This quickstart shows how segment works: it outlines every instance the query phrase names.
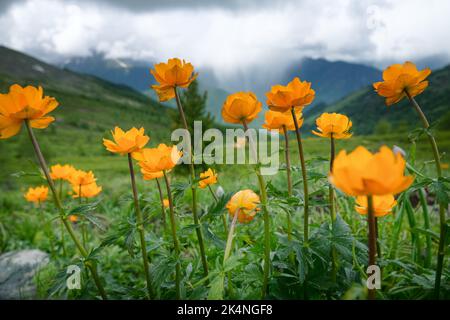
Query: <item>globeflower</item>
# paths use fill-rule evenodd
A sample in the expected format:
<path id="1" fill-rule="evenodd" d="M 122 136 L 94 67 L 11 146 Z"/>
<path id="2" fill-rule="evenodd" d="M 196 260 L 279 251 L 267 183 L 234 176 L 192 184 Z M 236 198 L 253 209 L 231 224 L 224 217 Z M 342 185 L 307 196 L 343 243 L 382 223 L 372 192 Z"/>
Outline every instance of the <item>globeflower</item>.
<path id="1" fill-rule="evenodd" d="M 400 154 L 395 155 L 391 149 L 383 145 L 378 152 L 373 154 L 363 147 L 359 146 L 352 152 L 348 154 L 343 150 L 338 154 L 333 163 L 333 168 L 329 176 L 330 182 L 337 188 L 349 195 L 356 196 L 397 194 L 405 190 L 412 184 L 414 177 L 404 175 L 406 162 Z"/>
<path id="2" fill-rule="evenodd" d="M 233 195 L 225 207 L 228 209 L 229 213 L 232 218 L 237 214 L 237 218 L 240 223 L 248 223 L 253 220 L 254 217 L 259 210 L 258 206 L 260 202 L 259 196 L 251 190 L 247 189 L 238 192 Z"/>
<path id="3" fill-rule="evenodd" d="M 251 92 L 238 92 L 228 96 L 222 107 L 222 116 L 224 121 L 229 123 L 240 124 L 244 123 L 248 124 L 256 118 L 257 118 L 258 114 L 262 109 L 262 104 L 257 98 L 255 94 Z"/>
<path id="4" fill-rule="evenodd" d="M 295 130 L 295 125 L 290 111 L 280 112 L 269 110 L 265 113 L 265 123 L 261 126 L 264 128 L 272 131 L 280 131 L 287 130 L 291 131 Z M 303 123 L 303 116 L 301 111 L 296 111 L 297 121 L 300 128 Z"/>
<path id="5" fill-rule="evenodd" d="M 353 135 L 350 132 L 352 125 L 352 123 L 347 116 L 337 113 L 323 113 L 320 117 L 316 119 L 317 131 L 312 130 L 312 133 L 318 136 L 326 138 L 341 139 L 346 139 L 351 137 Z"/>
<path id="6" fill-rule="evenodd" d="M 200 173 L 200 176 L 199 187 L 203 189 L 210 185 L 217 183 L 217 174 L 213 169 L 209 168 L 209 169 L 202 173 Z"/>
<path id="7" fill-rule="evenodd" d="M 175 97 L 175 88 L 178 87 L 187 88 L 196 78 L 198 74 L 197 73 L 193 73 L 194 69 L 193 65 L 177 58 L 172 58 L 166 63 L 159 63 L 154 65 L 154 70 L 149 70 L 159 84 L 155 85 L 151 85 L 158 95 L 160 101 L 167 101 Z"/>
<path id="8" fill-rule="evenodd" d="M 82 170 L 75 170 L 71 175 L 69 178 L 69 182 L 73 185 L 78 187 L 79 186 L 84 186 L 89 185 L 95 183 L 96 179 L 93 172 L 92 171 L 86 172 Z"/>
<path id="9" fill-rule="evenodd" d="M 47 115 L 57 107 L 58 103 L 55 98 L 47 96 L 43 96 L 43 91 L 42 87 L 27 86 L 24 88 L 17 84 L 15 84 L 10 87 L 8 94 L 0 94 L 0 139 L 6 139 L 15 135 L 19 132 L 24 121 L 29 121 L 29 125 L 33 128 L 42 129 L 47 128 L 49 124 L 55 120 L 55 118 Z"/>
<path id="10" fill-rule="evenodd" d="M 157 148 L 144 148 L 141 152 L 134 154 L 134 158 L 139 161 L 138 163 L 141 169 L 152 172 L 165 171 L 171 170 L 178 162 L 181 157 L 182 153 L 178 150 L 176 146 L 168 146 L 164 144 L 160 144 Z"/>
<path id="11" fill-rule="evenodd" d="M 375 217 L 381 217 L 391 213 L 393 208 L 397 203 L 397 202 L 392 194 L 389 194 L 381 196 L 373 196 L 373 208 Z M 362 215 L 366 215 L 368 212 L 368 202 L 366 196 L 357 196 L 356 201 L 355 210 Z"/>
<path id="12" fill-rule="evenodd" d="M 144 180 L 151 180 L 163 177 L 163 171 L 159 171 L 155 172 L 153 171 L 149 171 L 144 168 L 141 168 L 141 172 Z"/>
<path id="13" fill-rule="evenodd" d="M 65 180 L 69 181 L 72 174 L 75 173 L 76 169 L 71 165 L 63 165 L 57 164 L 50 167 L 50 176 L 52 180 Z"/>
<path id="14" fill-rule="evenodd" d="M 374 83 L 373 86 L 376 92 L 381 96 L 386 98 L 386 105 L 388 106 L 397 103 L 407 96 L 414 97 L 422 93 L 428 86 L 428 81 L 424 80 L 432 73 L 429 68 L 419 71 L 414 63 L 408 61 L 403 64 L 394 64 L 390 66 L 383 71 L 383 81 Z"/>
<path id="15" fill-rule="evenodd" d="M 73 198 L 89 198 L 97 196 L 102 190 L 102 187 L 97 185 L 96 182 L 87 185 L 81 186 L 72 185 L 73 190 L 74 194 L 73 193 Z"/>
<path id="16" fill-rule="evenodd" d="M 284 112 L 289 111 L 294 107 L 303 107 L 311 104 L 315 97 L 315 91 L 311 87 L 311 83 L 306 81 L 302 81 L 296 76 L 292 81 L 285 86 L 281 85 L 276 85 L 272 86 L 270 91 L 266 93 L 267 100 L 267 104 L 271 110 L 280 112 Z"/>
<path id="17" fill-rule="evenodd" d="M 148 142 L 150 138 L 144 134 L 144 128 L 138 129 L 134 127 L 129 130 L 125 132 L 120 128 L 116 126 L 112 134 L 114 141 L 103 139 L 103 143 L 107 150 L 113 153 L 117 153 L 121 155 L 131 154 L 131 153 L 140 151 Z"/>
<path id="18" fill-rule="evenodd" d="M 30 187 L 27 192 L 24 196 L 25 198 L 28 202 L 39 203 L 39 204 L 47 200 L 48 196 L 48 187 L 44 186 L 39 186 L 34 188 Z"/>

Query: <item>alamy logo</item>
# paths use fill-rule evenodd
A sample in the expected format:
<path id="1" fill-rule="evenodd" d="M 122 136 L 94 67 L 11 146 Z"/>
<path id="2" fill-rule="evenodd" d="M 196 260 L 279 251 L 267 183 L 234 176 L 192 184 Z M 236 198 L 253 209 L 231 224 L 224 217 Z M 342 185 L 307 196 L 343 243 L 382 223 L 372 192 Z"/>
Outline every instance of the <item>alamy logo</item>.
<path id="1" fill-rule="evenodd" d="M 66 274 L 70 274 L 69 275 L 66 281 L 67 288 L 70 290 L 77 289 L 77 290 L 81 289 L 81 269 L 79 266 L 75 265 L 69 265 L 67 269 Z"/>
<path id="2" fill-rule="evenodd" d="M 369 265 L 366 271 L 368 276 L 366 283 L 368 289 L 370 290 L 377 289 L 381 289 L 381 271 L 379 266 L 377 265 Z"/>

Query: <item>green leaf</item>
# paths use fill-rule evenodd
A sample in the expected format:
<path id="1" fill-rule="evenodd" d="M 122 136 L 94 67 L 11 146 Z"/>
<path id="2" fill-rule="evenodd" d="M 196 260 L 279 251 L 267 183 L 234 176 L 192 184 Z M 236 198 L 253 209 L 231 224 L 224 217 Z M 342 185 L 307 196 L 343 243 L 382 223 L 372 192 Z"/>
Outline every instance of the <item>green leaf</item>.
<path id="1" fill-rule="evenodd" d="M 98 204 L 100 203 L 101 199 L 91 203 L 78 205 L 69 210 L 68 215 L 74 215 L 72 214 L 82 215 L 86 215 L 93 212 L 93 211 L 97 209 Z"/>
<path id="2" fill-rule="evenodd" d="M 223 298 L 224 284 L 224 279 L 225 277 L 223 273 L 220 273 L 212 280 L 209 292 L 208 293 L 208 300 L 222 300 Z"/>
<path id="3" fill-rule="evenodd" d="M 446 206 L 447 207 L 450 201 L 449 193 L 449 189 L 444 179 L 440 178 L 437 180 L 433 181 L 433 182 L 430 187 L 433 192 L 435 192 L 438 204 Z"/>

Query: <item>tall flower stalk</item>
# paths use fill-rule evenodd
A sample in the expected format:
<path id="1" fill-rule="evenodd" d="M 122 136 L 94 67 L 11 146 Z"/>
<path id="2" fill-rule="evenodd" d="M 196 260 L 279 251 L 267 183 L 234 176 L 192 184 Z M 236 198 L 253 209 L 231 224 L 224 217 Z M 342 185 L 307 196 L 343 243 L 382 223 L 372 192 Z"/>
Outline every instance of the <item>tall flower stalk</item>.
<path id="1" fill-rule="evenodd" d="M 161 207 L 162 221 L 163 225 L 163 229 L 166 230 L 166 224 L 167 226 L 166 217 L 166 211 L 164 203 L 164 198 L 159 180 L 156 177 L 156 182 L 158 190 L 158 191 Z"/>
<path id="2" fill-rule="evenodd" d="M 127 157 L 134 203 L 134 209 L 136 220 L 136 225 L 139 235 L 143 266 L 146 283 L 148 297 L 150 300 L 153 296 L 153 291 L 150 276 L 148 255 L 146 247 L 144 224 L 143 218 L 139 203 L 139 198 L 136 185 L 134 169 L 132 155 L 139 153 L 148 142 L 150 138 L 144 134 L 144 128 L 137 129 L 133 127 L 133 128 L 125 132 L 120 127 L 116 127 L 112 133 L 114 141 L 103 139 L 103 143 L 108 151 L 122 155 L 126 155 Z"/>
<path id="3" fill-rule="evenodd" d="M 380 96 L 385 97 L 386 105 L 389 106 L 399 102 L 404 98 L 408 98 L 411 104 L 417 113 L 427 134 L 430 145 L 432 149 L 438 181 L 442 176 L 442 171 L 439 152 L 437 144 L 433 134 L 429 131 L 430 126 L 428 120 L 414 97 L 421 94 L 427 88 L 429 83 L 426 79 L 431 73 L 429 67 L 419 71 L 413 62 L 408 61 L 403 64 L 393 64 L 383 71 L 383 77 L 384 81 L 374 83 L 373 85 L 375 90 Z M 440 231 L 434 292 L 435 298 L 439 300 L 442 273 L 444 262 L 445 249 L 446 229 L 447 229 L 445 218 L 446 206 L 440 202 L 439 207 Z"/>
<path id="4" fill-rule="evenodd" d="M 376 236 L 376 225 L 374 212 L 373 205 L 373 198 L 372 194 L 367 196 L 368 210 L 367 218 L 368 222 L 368 227 L 369 261 L 369 266 L 376 265 L 377 245 Z M 372 288 L 372 289 L 368 288 L 368 296 L 369 300 L 376 300 L 376 289 Z"/>
<path id="5" fill-rule="evenodd" d="M 287 184 L 288 196 L 292 198 L 292 184 L 291 171 L 290 154 L 289 141 L 288 132 L 286 126 L 287 125 L 283 125 L 283 131 L 285 143 L 285 156 L 286 166 Z M 287 228 L 288 240 L 292 240 L 292 226 L 291 215 L 289 211 L 287 213 Z"/>
<path id="6" fill-rule="evenodd" d="M 26 120 L 25 125 L 36 155 L 38 159 L 41 168 L 46 178 L 48 184 L 52 192 L 55 205 L 59 211 L 59 217 L 64 225 L 72 240 L 83 258 L 88 258 L 89 254 L 85 247 L 81 243 L 77 237 L 72 227 L 71 223 L 67 220 L 67 216 L 61 202 L 55 186 L 53 181 L 50 176 L 48 166 L 42 153 L 40 147 L 28 120 Z M 103 299 L 107 299 L 107 295 L 105 290 L 101 282 L 97 269 L 95 262 L 89 260 L 84 262 L 86 266 L 90 271 L 92 276 L 95 284 L 98 290 L 100 295 Z"/>
<path id="7" fill-rule="evenodd" d="M 436 299 L 439 299 L 441 282 L 442 275 L 442 271 L 444 266 L 445 248 L 446 230 L 446 216 L 445 218 L 446 208 L 443 203 L 439 203 L 439 209 L 440 231 L 438 250 L 436 271 L 434 293 Z M 415 109 L 418 114 L 424 128 L 427 132 L 427 136 L 432 150 L 438 179 L 442 177 L 442 170 L 440 158 L 440 154 L 438 148 L 435 138 L 432 133 L 428 130 L 430 125 L 426 117 L 421 108 L 417 102 L 411 94 L 405 89 L 406 96 L 407 95 L 410 102 Z"/>
<path id="8" fill-rule="evenodd" d="M 204 272 L 205 276 L 209 275 L 208 274 L 208 265 L 205 250 L 204 242 L 203 238 L 202 229 L 199 223 L 199 219 L 197 209 L 197 202 L 196 187 L 194 183 L 196 175 L 195 174 L 194 162 L 193 151 L 192 149 L 193 145 L 191 141 L 190 152 L 190 160 L 189 167 L 191 178 L 191 183 L 192 205 L 192 212 L 196 229 L 196 233 L 199 244 L 201 259 Z M 182 120 L 184 126 L 186 131 L 189 132 L 190 138 L 191 135 L 184 112 L 178 92 L 176 86 L 174 89 L 178 110 Z"/>
<path id="9" fill-rule="evenodd" d="M 150 275 L 149 266 L 149 262 L 147 250 L 145 237 L 144 222 L 139 202 L 139 198 L 136 185 L 133 161 L 130 153 L 128 153 L 128 161 L 130 177 L 132 189 L 136 219 L 136 223 L 140 241 L 141 252 L 143 261 L 143 265 L 147 286 L 148 298 L 153 298 L 153 293 Z"/>
<path id="10" fill-rule="evenodd" d="M 176 288 L 176 298 L 178 301 L 181 297 L 181 292 L 180 281 L 181 277 L 180 254 L 180 250 L 176 232 L 176 221 L 174 212 L 174 208 L 172 195 L 169 181 L 167 175 L 165 171 L 163 171 L 168 196 L 169 206 L 171 230 L 176 258 L 176 273 L 175 277 L 176 285 L 175 290 Z"/>

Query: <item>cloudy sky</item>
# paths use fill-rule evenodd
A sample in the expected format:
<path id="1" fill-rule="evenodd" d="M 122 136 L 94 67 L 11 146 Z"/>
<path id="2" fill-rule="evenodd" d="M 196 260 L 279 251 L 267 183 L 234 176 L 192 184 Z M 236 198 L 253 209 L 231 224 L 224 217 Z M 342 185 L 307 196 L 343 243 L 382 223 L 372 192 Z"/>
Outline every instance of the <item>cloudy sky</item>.
<path id="1" fill-rule="evenodd" d="M 450 43 L 449 39 L 450 21 L 450 1 L 430 0 L 363 1 L 337 0 L 197 0 L 130 0 L 126 1 L 88 0 L 68 1 L 46 0 L 0 0 L 0 44 L 29 53 L 49 62 L 59 62 L 74 56 L 88 56 L 94 51 L 103 52 L 109 57 L 156 61 L 175 56 L 186 58 L 197 66 L 211 68 L 218 72 L 229 73 L 233 70 L 244 70 L 248 68 L 275 68 L 305 56 L 367 63 L 381 68 L 390 62 L 407 60 L 420 61 L 424 59 L 441 65 L 450 62 Z"/>

